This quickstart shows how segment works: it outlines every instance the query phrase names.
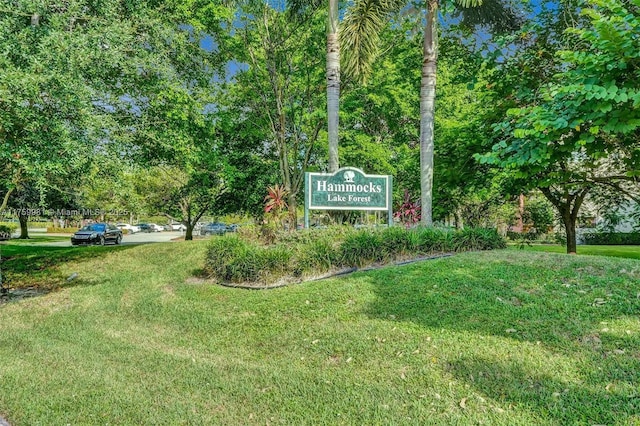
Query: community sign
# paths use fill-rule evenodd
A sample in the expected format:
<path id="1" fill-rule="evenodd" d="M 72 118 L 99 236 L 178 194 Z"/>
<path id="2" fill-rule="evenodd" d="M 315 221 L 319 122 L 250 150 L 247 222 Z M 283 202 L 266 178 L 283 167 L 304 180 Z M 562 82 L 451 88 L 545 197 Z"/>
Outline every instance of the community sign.
<path id="1" fill-rule="evenodd" d="M 308 227 L 308 210 L 354 210 L 377 211 L 389 211 L 389 224 L 393 224 L 392 217 L 392 177 L 387 175 L 368 175 L 358 168 L 350 167 L 344 167 L 332 174 L 305 172 L 305 227 Z"/>

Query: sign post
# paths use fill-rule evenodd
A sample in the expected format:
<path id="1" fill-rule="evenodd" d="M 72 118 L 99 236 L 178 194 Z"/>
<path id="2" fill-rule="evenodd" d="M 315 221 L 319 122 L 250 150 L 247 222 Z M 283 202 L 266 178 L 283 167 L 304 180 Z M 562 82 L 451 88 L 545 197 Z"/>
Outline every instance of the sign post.
<path id="1" fill-rule="evenodd" d="M 326 173 L 317 173 L 309 172 L 305 173 L 305 205 L 304 216 L 305 228 L 309 228 L 309 210 L 353 210 L 376 211 L 388 211 L 388 225 L 393 226 L 392 197 L 392 177 L 387 175 L 366 175 L 362 170 L 352 167 L 344 167 L 332 174 Z"/>

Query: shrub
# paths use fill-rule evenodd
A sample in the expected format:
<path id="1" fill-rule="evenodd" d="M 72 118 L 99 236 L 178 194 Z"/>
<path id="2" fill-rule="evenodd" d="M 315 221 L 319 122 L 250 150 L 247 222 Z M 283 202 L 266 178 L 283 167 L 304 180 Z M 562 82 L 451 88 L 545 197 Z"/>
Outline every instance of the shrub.
<path id="1" fill-rule="evenodd" d="M 444 251 L 451 251 L 451 237 L 452 231 L 447 231 L 442 229 L 427 227 L 422 227 L 416 229 L 418 244 L 418 249 L 420 253 L 428 253 Z"/>
<path id="2" fill-rule="evenodd" d="M 295 277 L 327 271 L 342 266 L 352 266 L 361 267 L 377 262 L 383 262 L 412 253 L 416 255 L 444 251 L 482 250 L 506 247 L 505 240 L 493 229 L 467 229 L 459 231 L 429 228 L 406 229 L 399 227 L 381 229 L 361 229 L 357 231 L 347 227 L 335 227 L 330 229 L 316 230 L 307 230 L 287 234 L 280 243 L 266 247 L 253 240 L 246 240 L 236 235 L 212 240 L 208 248 L 204 269 L 210 276 L 222 281 L 231 282 L 257 282 L 272 283 L 283 277 Z"/>
<path id="3" fill-rule="evenodd" d="M 264 258 L 259 256 L 259 247 L 247 245 L 238 246 L 232 257 L 225 262 L 222 275 L 217 277 L 229 282 L 258 282 L 264 269 Z"/>
<path id="4" fill-rule="evenodd" d="M 398 226 L 384 228 L 380 234 L 384 251 L 390 254 L 392 253 L 396 255 L 404 254 L 414 252 L 415 240 L 413 244 L 409 236 L 415 233 Z"/>
<path id="5" fill-rule="evenodd" d="M 13 223 L 3 223 L 1 224 L 0 225 L 0 232 L 5 232 L 12 233 L 16 231 L 18 227 L 17 224 Z"/>
<path id="6" fill-rule="evenodd" d="M 294 269 L 298 276 L 308 272 L 324 272 L 341 265 L 340 252 L 331 238 L 325 236 L 313 240 L 304 244 L 299 245 L 297 250 L 296 263 Z"/>
<path id="7" fill-rule="evenodd" d="M 228 266 L 241 252 L 245 251 L 249 244 L 236 237 L 229 237 L 227 238 L 217 238 L 212 240 L 207 251 L 205 266 L 205 271 L 210 275 L 223 280 L 228 279 Z"/>
<path id="8" fill-rule="evenodd" d="M 467 228 L 455 232 L 452 239 L 452 247 L 454 251 L 477 250 L 487 250 L 507 247 L 506 246 L 506 242 L 498 233 L 495 229 L 481 228 Z"/>
<path id="9" fill-rule="evenodd" d="M 80 228 L 74 228 L 70 227 L 64 228 L 50 226 L 52 227 L 46 227 L 47 233 L 73 233 L 77 232 Z"/>
<path id="10" fill-rule="evenodd" d="M 256 282 L 268 276 L 272 278 L 288 275 L 291 271 L 290 267 L 293 252 L 285 247 L 280 246 L 264 247 L 246 242 L 234 236 L 225 238 L 213 239 L 208 248 L 204 270 L 210 276 L 223 281 L 236 282 Z"/>
<path id="11" fill-rule="evenodd" d="M 585 233 L 584 238 L 585 244 L 594 245 L 640 245 L 640 232 L 625 233 L 605 232 L 594 232 L 592 233 Z"/>
<path id="12" fill-rule="evenodd" d="M 275 246 L 273 247 L 268 247 L 258 248 L 256 255 L 258 262 L 262 267 L 263 274 L 267 274 L 273 277 L 282 277 L 288 275 L 291 271 L 290 267 L 293 256 L 293 252 L 285 246 Z"/>
<path id="13" fill-rule="evenodd" d="M 0 224 L 0 241 L 10 240 L 12 234 L 17 228 L 17 226 L 13 224 Z"/>
<path id="14" fill-rule="evenodd" d="M 374 231 L 368 230 L 359 230 L 359 231 L 346 237 L 340 246 L 341 258 L 344 265 L 351 266 L 355 266 L 360 267 L 368 263 L 382 261 L 388 259 L 388 254 L 380 234 Z"/>

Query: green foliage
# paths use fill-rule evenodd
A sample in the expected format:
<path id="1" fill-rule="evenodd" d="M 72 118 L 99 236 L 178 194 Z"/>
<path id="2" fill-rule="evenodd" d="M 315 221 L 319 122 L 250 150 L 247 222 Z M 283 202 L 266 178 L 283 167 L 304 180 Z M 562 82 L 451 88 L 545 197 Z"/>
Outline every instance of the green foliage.
<path id="1" fill-rule="evenodd" d="M 268 275 L 269 279 L 274 280 L 280 277 L 291 273 L 290 265 L 293 253 L 285 247 L 279 246 L 264 247 L 246 242 L 235 236 L 228 236 L 214 239 L 208 249 L 204 271 L 209 275 L 225 282 L 258 282 L 262 280 Z"/>
<path id="2" fill-rule="evenodd" d="M 535 229 L 536 235 L 545 234 L 554 223 L 554 217 L 552 207 L 547 200 L 537 198 L 529 198 L 525 204 L 522 220 L 524 224 L 531 228 Z"/>
<path id="3" fill-rule="evenodd" d="M 509 174 L 519 192 L 538 187 L 556 208 L 565 228 L 568 252 L 575 251 L 575 222 L 582 204 L 588 196 L 606 202 L 621 197 L 638 200 L 637 172 L 640 159 L 637 134 L 640 127 L 640 69 L 636 66 L 639 58 L 640 42 L 636 36 L 640 27 L 640 12 L 636 6 L 621 0 L 597 0 L 563 4 L 530 25 L 531 34 L 522 34 L 522 39 L 508 41 L 520 45 L 513 55 L 508 56 L 501 68 L 496 95 L 497 115 L 493 118 L 496 141 L 490 153 L 475 156 L 483 163 L 494 165 Z"/>
<path id="4" fill-rule="evenodd" d="M 70 227 L 66 227 L 64 228 L 51 226 L 46 228 L 46 232 L 49 233 L 75 233 L 79 228 Z"/>
<path id="5" fill-rule="evenodd" d="M 310 274 L 314 272 L 323 272 L 328 271 L 341 264 L 341 258 L 339 248 L 330 236 L 320 236 L 297 246 L 295 262 L 293 269 L 294 275 L 299 276 L 305 274 Z"/>
<path id="6" fill-rule="evenodd" d="M 235 154 L 233 159 L 237 177 L 247 177 L 245 181 L 238 185 L 251 202 L 248 207 L 256 209 L 255 191 L 260 191 L 265 187 L 253 184 L 259 175 L 241 172 L 245 165 L 241 161 L 248 157 L 251 169 L 256 172 L 264 170 L 271 175 L 277 173 L 276 180 L 288 191 L 289 225 L 295 228 L 296 202 L 304 181 L 304 172 L 318 155 L 322 130 L 326 121 L 326 100 L 320 87 L 324 85 L 324 71 L 325 47 L 323 41 L 325 22 L 319 14 L 305 15 L 304 25 L 298 20 L 292 20 L 286 10 L 275 8 L 266 3 L 243 3 L 229 26 L 233 28 L 233 34 L 221 44 L 220 49 L 233 53 L 236 62 L 244 64 L 229 82 L 223 101 L 223 137 L 236 147 L 245 150 L 245 155 Z M 265 194 L 260 193 L 260 204 Z M 260 205 L 258 214 L 262 214 L 262 205 Z M 234 129 L 235 134 L 226 131 Z"/>
<path id="7" fill-rule="evenodd" d="M 495 145 L 491 154 L 481 157 L 483 161 L 521 169 L 520 176 L 524 177 L 551 167 L 554 173 L 546 175 L 549 183 L 576 178 L 577 170 L 569 168 L 562 172 L 557 166 L 570 160 L 588 165 L 586 176 L 577 178 L 596 185 L 603 175 L 622 175 L 609 180 L 622 180 L 633 175 L 640 154 L 635 148 L 637 141 L 635 133 L 640 126 L 640 71 L 635 65 L 640 58 L 640 42 L 635 36 L 640 30 L 640 14 L 636 7 L 626 7 L 624 2 L 616 0 L 584 2 L 582 13 L 588 24 L 580 28 L 568 28 L 565 32 L 567 50 L 560 50 L 555 60 L 558 73 L 539 83 L 540 87 L 535 99 L 521 99 L 527 102 L 509 110 L 503 120 L 495 126 L 504 139 Z M 604 163 L 606 170 L 597 170 Z M 533 181 L 534 186 L 541 181 Z"/>
<path id="8" fill-rule="evenodd" d="M 40 297 L 2 305 L 0 359 L 2 417 L 13 425 L 106 423 L 95 419 L 117 419 L 119 424 L 174 424 L 187 423 L 213 425 L 273 424 L 324 424 L 371 425 L 412 424 L 572 425 L 585 424 L 633 425 L 638 417 L 637 384 L 640 380 L 639 336 L 638 260 L 595 256 L 576 256 L 518 251 L 476 252 L 399 267 L 388 268 L 272 291 L 246 291 L 193 283 L 194 260 L 203 257 L 208 241 L 78 249 L 55 247 L 29 247 L 2 266 L 24 265 L 24 279 L 43 270 L 60 275 L 62 283 L 74 271 L 79 277 L 59 290 Z M 3 254 L 12 247 L 13 242 L 2 245 Z M 212 401 L 224 401 L 224 407 L 212 406 Z"/>
<path id="9" fill-rule="evenodd" d="M 361 267 L 364 265 L 378 262 L 382 262 L 388 259 L 389 253 L 383 242 L 382 235 L 378 232 L 366 230 L 361 230 L 353 234 L 348 235 L 340 245 L 341 257 L 343 263 L 347 266 L 352 266 Z"/>
<path id="10" fill-rule="evenodd" d="M 327 238 L 334 241 L 343 241 L 347 236 L 356 232 L 353 227 L 346 225 L 335 225 L 324 228 L 315 228 L 305 229 L 295 232 L 280 232 L 277 236 L 277 242 L 281 244 L 292 244 L 290 245 L 308 244 L 320 239 Z"/>
<path id="11" fill-rule="evenodd" d="M 213 239 L 209 245 L 206 257 L 204 271 L 210 276 L 220 281 L 262 286 L 270 285 L 282 279 L 290 281 L 317 275 L 343 267 L 360 267 L 446 251 L 489 250 L 507 247 L 504 240 L 494 229 L 468 229 L 460 231 L 418 227 L 410 229 L 399 227 L 354 230 L 347 227 L 332 227 L 322 230 L 311 230 L 282 234 L 276 244 L 264 246 L 254 238 L 246 240 L 236 235 Z"/>
<path id="12" fill-rule="evenodd" d="M 407 232 L 407 230 L 400 226 L 391 226 L 383 229 L 380 233 L 380 237 L 383 250 L 388 253 L 392 253 L 398 256 L 408 254 L 415 253 L 418 247 L 416 238 L 410 238 L 416 233 L 412 232 Z"/>
<path id="13" fill-rule="evenodd" d="M 506 248 L 506 242 L 503 237 L 501 237 L 495 229 L 479 228 L 468 228 L 455 232 L 452 239 L 452 248 L 456 251 L 500 249 Z"/>
<path id="14" fill-rule="evenodd" d="M 7 233 L 10 235 L 14 232 L 15 232 L 18 227 L 18 225 L 14 223 L 0 223 L 0 233 Z"/>
<path id="15" fill-rule="evenodd" d="M 243 259 L 247 258 L 252 246 L 241 239 L 233 237 L 227 237 L 212 239 L 207 251 L 204 270 L 209 274 L 224 280 L 231 280 L 235 273 L 230 266 L 237 259 Z"/>
<path id="16" fill-rule="evenodd" d="M 615 232 L 590 232 L 583 235 L 584 240 L 587 245 L 640 245 L 640 233 L 638 232 L 625 233 Z"/>
<path id="17" fill-rule="evenodd" d="M 417 235 L 418 243 L 418 249 L 420 253 L 440 252 L 449 251 L 452 249 L 451 240 L 452 231 L 445 229 L 429 227 L 420 227 L 415 230 Z"/>

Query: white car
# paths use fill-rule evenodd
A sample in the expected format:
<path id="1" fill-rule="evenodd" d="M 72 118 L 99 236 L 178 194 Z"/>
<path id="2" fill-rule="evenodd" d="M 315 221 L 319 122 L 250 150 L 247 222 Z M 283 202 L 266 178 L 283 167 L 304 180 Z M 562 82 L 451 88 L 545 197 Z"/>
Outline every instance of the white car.
<path id="1" fill-rule="evenodd" d="M 164 228 L 161 226 L 157 224 L 153 223 L 149 223 L 148 225 L 151 232 L 160 232 L 164 231 Z"/>
<path id="2" fill-rule="evenodd" d="M 180 223 L 171 223 L 170 226 L 172 231 L 186 231 L 187 227 L 184 224 Z"/>
<path id="3" fill-rule="evenodd" d="M 128 234 L 133 234 L 139 232 L 140 228 L 136 226 L 125 223 L 119 223 L 115 226 L 121 230 L 127 230 Z"/>

